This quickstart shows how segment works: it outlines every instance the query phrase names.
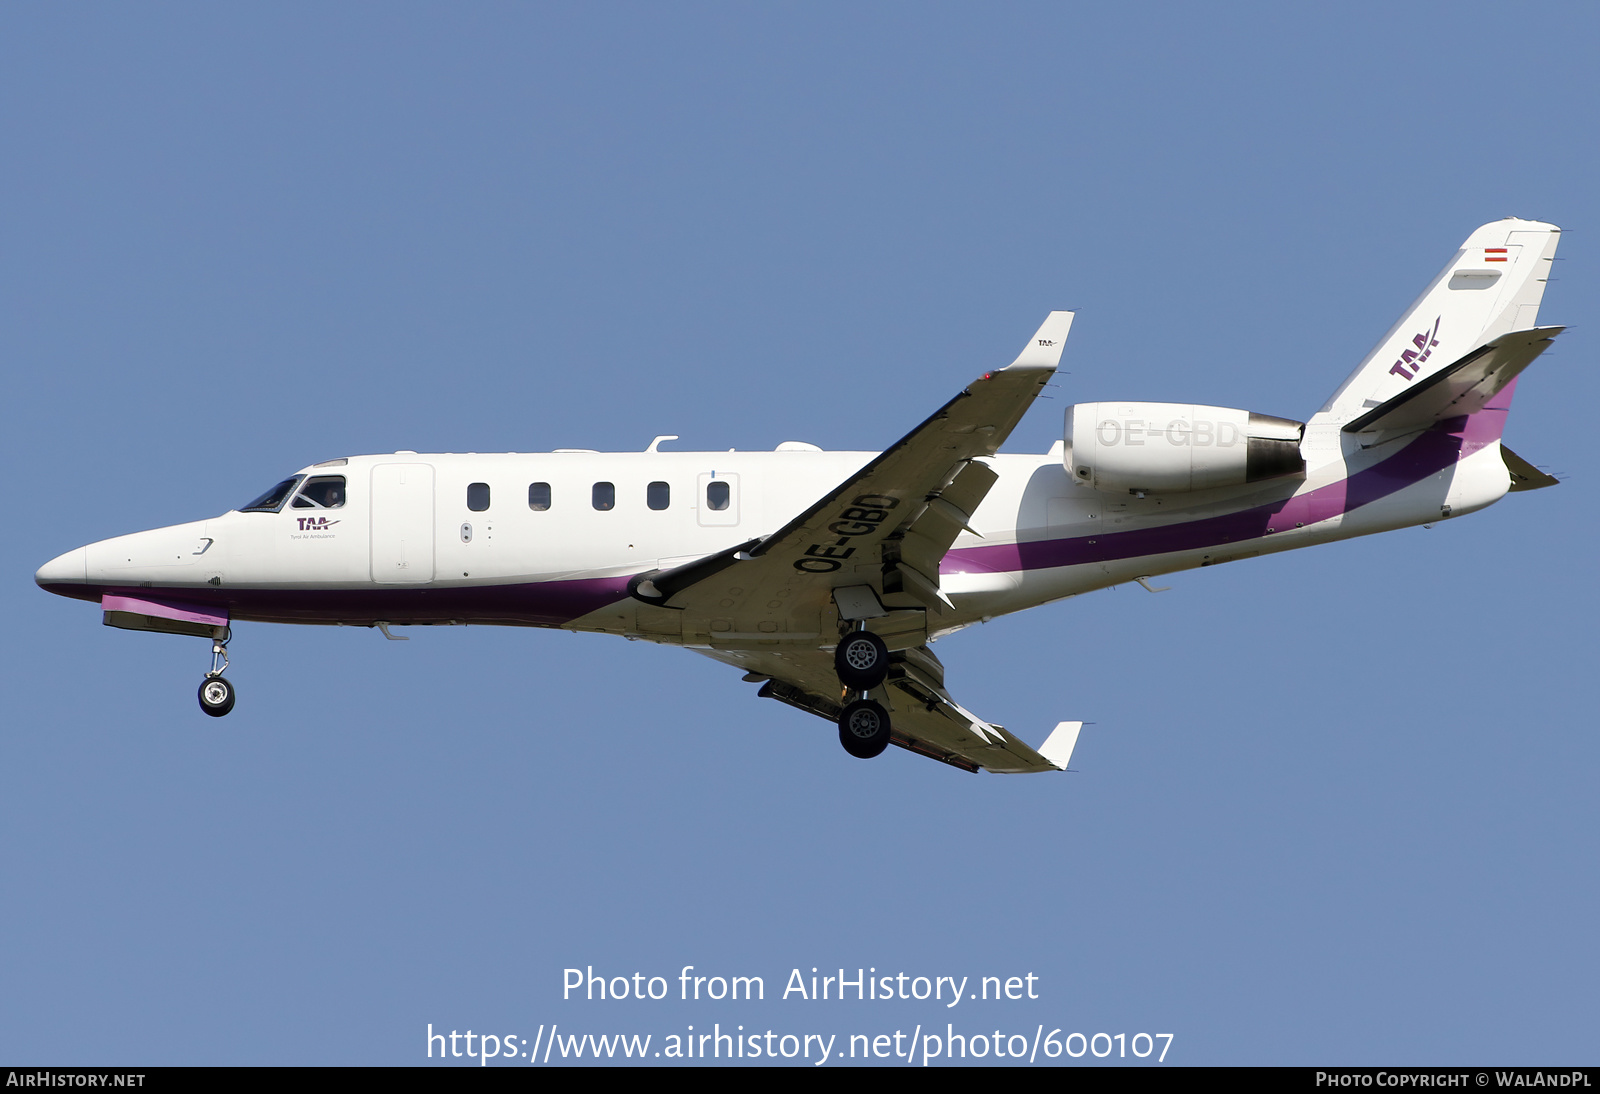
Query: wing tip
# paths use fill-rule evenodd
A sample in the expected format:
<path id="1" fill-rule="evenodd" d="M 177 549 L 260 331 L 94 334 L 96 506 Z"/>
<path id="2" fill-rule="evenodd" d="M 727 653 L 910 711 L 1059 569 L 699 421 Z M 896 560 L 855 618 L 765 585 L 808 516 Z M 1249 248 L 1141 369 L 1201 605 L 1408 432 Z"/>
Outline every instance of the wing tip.
<path id="1" fill-rule="evenodd" d="M 1075 311 L 1065 310 L 1050 311 L 1044 322 L 1014 361 L 1008 366 L 1007 370 L 1054 370 L 1058 364 L 1075 315 Z"/>
<path id="2" fill-rule="evenodd" d="M 1036 751 L 1058 770 L 1065 771 L 1068 767 L 1082 727 L 1084 723 L 1080 721 L 1060 721 L 1046 740 Z"/>

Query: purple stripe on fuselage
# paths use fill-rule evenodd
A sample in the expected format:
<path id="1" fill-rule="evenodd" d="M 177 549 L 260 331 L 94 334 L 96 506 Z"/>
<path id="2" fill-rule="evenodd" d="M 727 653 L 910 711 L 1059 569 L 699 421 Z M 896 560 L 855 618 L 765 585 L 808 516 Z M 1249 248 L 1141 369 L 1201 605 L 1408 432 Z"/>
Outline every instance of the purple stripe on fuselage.
<path id="1" fill-rule="evenodd" d="M 1053 568 L 1206 548 L 1252 540 L 1301 525 L 1309 525 L 1345 514 L 1424 480 L 1499 439 L 1514 382 L 1478 413 L 1440 423 L 1380 463 L 1323 487 L 1230 514 L 1142 529 L 951 550 L 940 565 L 941 573 L 1008 572 Z"/>
<path id="2" fill-rule="evenodd" d="M 192 607 L 228 610 L 233 620 L 300 623 L 331 622 L 366 625 L 380 620 L 394 624 L 455 622 L 556 627 L 627 597 L 627 576 L 448 588 L 369 587 L 361 589 L 256 589 L 207 587 L 158 590 L 163 594 L 178 594 Z M 86 585 L 48 585 L 48 591 L 79 599 L 98 600 L 104 595 L 152 599 L 157 590 Z"/>
<path id="3" fill-rule="evenodd" d="M 1310 525 L 1353 510 L 1429 478 L 1460 459 L 1498 441 L 1516 384 L 1513 380 L 1478 413 L 1440 423 L 1376 465 L 1326 486 L 1234 513 L 1153 528 L 951 550 L 940 566 L 941 573 L 1007 572 L 1058 567 L 1198 549 L 1251 540 L 1301 524 Z M 139 588 L 85 584 L 47 584 L 42 587 L 58 595 L 90 601 L 119 596 L 159 602 L 173 595 L 190 611 L 225 610 L 237 621 L 368 624 L 379 620 L 396 624 L 457 622 L 556 627 L 629 597 L 626 576 L 442 588 L 393 586 L 350 589 Z"/>
<path id="4" fill-rule="evenodd" d="M 147 596 L 108 594 L 101 597 L 101 605 L 104 611 L 118 611 L 152 616 L 213 626 L 226 626 L 229 622 L 228 612 L 212 606 Z"/>

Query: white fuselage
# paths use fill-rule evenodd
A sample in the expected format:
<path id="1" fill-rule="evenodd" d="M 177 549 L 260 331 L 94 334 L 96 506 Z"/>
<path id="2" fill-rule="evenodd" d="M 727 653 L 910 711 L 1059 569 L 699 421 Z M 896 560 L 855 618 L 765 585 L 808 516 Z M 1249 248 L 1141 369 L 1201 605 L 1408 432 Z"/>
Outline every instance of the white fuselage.
<path id="1" fill-rule="evenodd" d="M 1028 772 L 1066 769 L 1080 723 L 1063 720 L 1037 750 L 958 705 L 927 642 L 970 623 L 1128 581 L 1463 515 L 1491 504 L 1512 489 L 1536 489 L 1556 482 L 1500 445 L 1517 378 L 1563 329 L 1535 325 L 1560 229 L 1514 218 L 1481 226 L 1309 422 L 1197 403 L 1089 402 L 1066 408 L 1060 442 L 1041 456 L 998 452 L 1056 370 L 1074 316 L 1053 310 L 1009 366 L 985 372 L 882 453 L 830 452 L 790 441 L 769 452 L 661 453 L 658 438 L 643 453 L 393 454 L 337 459 L 305 468 L 242 508 L 213 519 L 105 540 L 57 557 L 35 574 L 45 590 L 101 604 L 107 626 L 211 638 L 213 663 L 197 696 L 203 712 L 220 718 L 234 707 L 235 691 L 224 675 L 232 624 L 243 620 L 370 626 L 480 624 L 570 628 L 684 646 L 741 669 L 762 695 L 835 722 L 847 753 L 869 759 L 893 744 L 969 770 Z"/>
<path id="2" fill-rule="evenodd" d="M 41 585 L 84 600 L 121 593 L 213 606 L 233 619 L 356 625 L 477 623 L 569 627 L 696 645 L 696 634 L 639 626 L 639 605 L 625 591 L 629 576 L 690 561 L 771 532 L 872 459 L 872 453 L 806 449 L 765 452 L 684 453 L 400 454 L 360 457 L 304 468 L 298 479 L 343 479 L 336 508 L 296 508 L 285 498 L 278 512 L 242 512 L 98 542 L 60 557 L 39 571 Z M 1074 481 L 1062 466 L 1059 446 L 1044 455 L 999 455 L 988 460 L 999 479 L 941 565 L 940 583 L 956 608 L 929 623 L 936 635 L 983 619 L 1133 579 L 1460 515 L 1495 501 L 1509 485 L 1497 437 L 1427 432 L 1364 449 L 1333 427 L 1311 427 L 1302 447 L 1309 468 L 1305 477 L 1170 495 L 1101 492 Z M 740 633 L 737 619 L 717 629 Z"/>

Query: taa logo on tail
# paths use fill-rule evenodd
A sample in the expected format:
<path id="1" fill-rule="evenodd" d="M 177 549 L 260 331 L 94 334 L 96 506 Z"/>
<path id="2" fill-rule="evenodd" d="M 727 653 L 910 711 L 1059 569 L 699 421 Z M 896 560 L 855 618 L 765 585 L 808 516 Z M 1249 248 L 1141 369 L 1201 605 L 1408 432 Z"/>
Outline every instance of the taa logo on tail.
<path id="1" fill-rule="evenodd" d="M 1432 332 L 1418 333 L 1412 340 L 1417 349 L 1404 351 L 1399 359 L 1391 368 L 1389 372 L 1400 376 L 1408 381 L 1421 371 L 1420 366 L 1431 355 L 1432 349 L 1438 345 L 1437 335 L 1440 319 L 1436 318 Z"/>

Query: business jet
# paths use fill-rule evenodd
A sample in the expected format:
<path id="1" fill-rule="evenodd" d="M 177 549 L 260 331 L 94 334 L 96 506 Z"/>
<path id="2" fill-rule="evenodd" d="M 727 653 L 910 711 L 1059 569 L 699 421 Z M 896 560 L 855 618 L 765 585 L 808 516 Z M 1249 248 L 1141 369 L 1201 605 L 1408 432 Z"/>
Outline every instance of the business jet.
<path id="1" fill-rule="evenodd" d="M 1518 376 L 1564 328 L 1535 325 L 1560 232 L 1551 224 L 1509 218 L 1480 227 L 1320 410 L 1303 421 L 1191 403 L 1096 402 L 1066 408 L 1063 435 L 1046 454 L 1000 453 L 1001 446 L 1056 370 L 1074 313 L 1053 311 L 1011 364 L 985 373 L 883 452 L 829 452 L 794 441 L 764 452 L 662 452 L 663 435 L 637 453 L 423 454 L 409 451 L 334 459 L 303 468 L 237 510 L 209 519 L 104 540 L 64 553 L 37 570 L 36 582 L 51 593 L 99 603 L 105 625 L 212 639 L 212 660 L 198 691 L 201 710 L 222 717 L 237 697 L 225 674 L 232 623 L 250 621 L 374 627 L 429 625 L 509 625 L 597 632 L 685 647 L 739 669 L 766 696 L 833 722 L 849 755 L 871 759 L 892 744 L 968 771 L 1040 772 L 1066 769 L 1083 723 L 1062 721 L 1037 749 L 957 703 L 930 641 L 979 621 L 1101 588 L 1341 539 L 1458 517 L 1554 481 L 1500 442 Z"/>

